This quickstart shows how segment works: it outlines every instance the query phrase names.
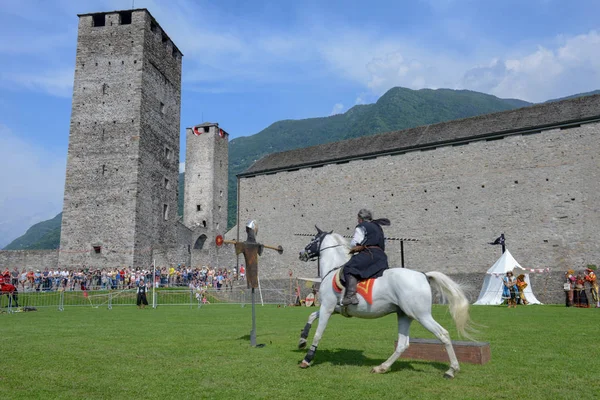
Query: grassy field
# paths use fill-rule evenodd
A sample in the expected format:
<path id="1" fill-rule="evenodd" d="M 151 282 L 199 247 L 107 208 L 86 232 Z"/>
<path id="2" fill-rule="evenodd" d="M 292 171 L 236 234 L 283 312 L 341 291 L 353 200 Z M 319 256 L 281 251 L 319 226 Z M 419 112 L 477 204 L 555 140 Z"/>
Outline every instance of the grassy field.
<path id="1" fill-rule="evenodd" d="M 478 339 L 491 343 L 492 361 L 484 365 L 461 364 L 461 370 L 453 381 L 441 378 L 449 364 L 400 359 L 386 375 L 371 374 L 370 369 L 384 361 L 392 353 L 396 332 L 395 315 L 376 320 L 347 319 L 337 315 L 332 318 L 321 342 L 312 367 L 304 371 L 297 367 L 305 353 L 296 349 L 300 331 L 313 308 L 257 306 L 257 343 L 267 345 L 261 349 L 249 346 L 252 307 L 235 305 L 208 305 L 201 308 L 174 306 L 140 310 L 134 307 L 98 308 L 70 307 L 61 312 L 53 308 L 43 308 L 36 312 L 0 314 L 0 336 L 3 340 L 3 359 L 0 371 L 0 391 L 10 399 L 132 399 L 385 399 L 591 399 L 600 396 L 600 386 L 598 378 L 600 309 L 578 309 L 561 306 L 532 306 L 513 309 L 491 306 L 472 306 L 472 318 L 481 325 Z M 434 306 L 434 317 L 458 340 L 446 306 Z M 413 323 L 411 337 L 433 338 L 417 323 Z"/>

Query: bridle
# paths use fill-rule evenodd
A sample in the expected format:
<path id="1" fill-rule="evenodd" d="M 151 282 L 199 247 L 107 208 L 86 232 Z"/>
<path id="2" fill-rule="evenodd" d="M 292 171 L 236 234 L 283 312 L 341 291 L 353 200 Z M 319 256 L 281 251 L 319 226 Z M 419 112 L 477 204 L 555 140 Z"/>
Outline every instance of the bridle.
<path id="1" fill-rule="evenodd" d="M 320 255 L 322 251 L 329 249 L 339 247 L 344 245 L 340 244 L 337 244 L 323 248 L 320 247 L 322 243 L 324 238 L 332 232 L 320 232 L 307 246 L 304 251 L 304 253 L 300 253 L 300 258 L 304 261 L 312 261 L 317 260 L 317 276 L 321 278 L 320 267 Z M 317 251 L 309 254 L 310 248 L 316 243 Z"/>

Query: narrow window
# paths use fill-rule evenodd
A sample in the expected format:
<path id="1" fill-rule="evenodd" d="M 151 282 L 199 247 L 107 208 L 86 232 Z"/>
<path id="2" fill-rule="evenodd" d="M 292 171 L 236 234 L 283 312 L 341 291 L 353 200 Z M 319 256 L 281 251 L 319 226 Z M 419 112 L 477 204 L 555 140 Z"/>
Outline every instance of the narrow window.
<path id="1" fill-rule="evenodd" d="M 163 204 L 163 218 L 164 220 L 168 220 L 168 212 L 169 206 L 167 204 Z"/>
<path id="2" fill-rule="evenodd" d="M 94 28 L 95 27 L 100 27 L 105 26 L 105 14 L 94 14 L 96 15 L 92 15 L 92 20 Z"/>
<path id="3" fill-rule="evenodd" d="M 168 160 L 172 159 L 171 158 L 171 156 L 172 152 L 170 148 L 166 147 L 165 148 L 165 158 Z"/>
<path id="4" fill-rule="evenodd" d="M 160 102 L 160 112 L 164 114 L 165 112 L 165 106 L 163 102 Z"/>
<path id="5" fill-rule="evenodd" d="M 120 13 L 119 11 L 120 20 L 120 24 L 123 25 L 128 25 L 132 23 L 132 11 L 121 11 Z"/>
<path id="6" fill-rule="evenodd" d="M 168 190 L 170 189 L 170 183 L 169 179 L 165 178 L 164 179 L 164 188 Z"/>
<path id="7" fill-rule="evenodd" d="M 94 246 L 93 245 L 94 252 L 97 254 L 101 253 L 101 251 L 102 247 L 98 245 Z"/>
<path id="8" fill-rule="evenodd" d="M 199 203 L 197 206 L 197 211 L 201 211 L 202 209 L 201 210 L 201 206 Z"/>

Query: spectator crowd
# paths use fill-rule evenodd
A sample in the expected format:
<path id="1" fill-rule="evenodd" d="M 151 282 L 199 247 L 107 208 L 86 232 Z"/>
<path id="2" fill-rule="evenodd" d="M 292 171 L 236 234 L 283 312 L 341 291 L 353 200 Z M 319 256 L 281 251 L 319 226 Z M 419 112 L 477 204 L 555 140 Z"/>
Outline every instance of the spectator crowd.
<path id="1" fill-rule="evenodd" d="M 75 270 L 44 268 L 43 270 L 30 268 L 14 269 L 10 271 L 7 267 L 3 272 L 1 278 L 4 282 L 13 284 L 19 291 L 26 292 L 30 291 L 85 290 L 122 290 L 136 288 L 141 280 L 154 283 L 156 287 L 179 287 L 224 290 L 233 290 L 233 281 L 244 280 L 244 273 L 238 274 L 237 266 L 230 269 L 207 266 L 192 267 L 180 264 L 176 266 L 140 268 L 123 267 L 107 268 L 96 268 L 84 266 Z"/>

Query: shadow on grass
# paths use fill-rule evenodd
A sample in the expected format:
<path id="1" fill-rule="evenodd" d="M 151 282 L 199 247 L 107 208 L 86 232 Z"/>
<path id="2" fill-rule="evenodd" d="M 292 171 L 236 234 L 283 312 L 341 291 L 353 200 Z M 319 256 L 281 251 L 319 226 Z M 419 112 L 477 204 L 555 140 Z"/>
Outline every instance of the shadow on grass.
<path id="1" fill-rule="evenodd" d="M 383 363 L 387 359 L 381 359 L 369 358 L 364 355 L 362 350 L 344 349 L 335 349 L 331 350 L 317 350 L 312 366 L 316 366 L 327 363 L 334 365 L 365 366 L 370 367 L 374 367 Z M 406 370 L 421 372 L 426 372 L 428 365 L 443 372 L 448 369 L 450 363 L 443 363 L 432 361 L 426 361 L 402 359 L 398 359 L 390 368 L 390 372 Z M 293 353 L 306 353 L 306 349 L 294 349 Z"/>

